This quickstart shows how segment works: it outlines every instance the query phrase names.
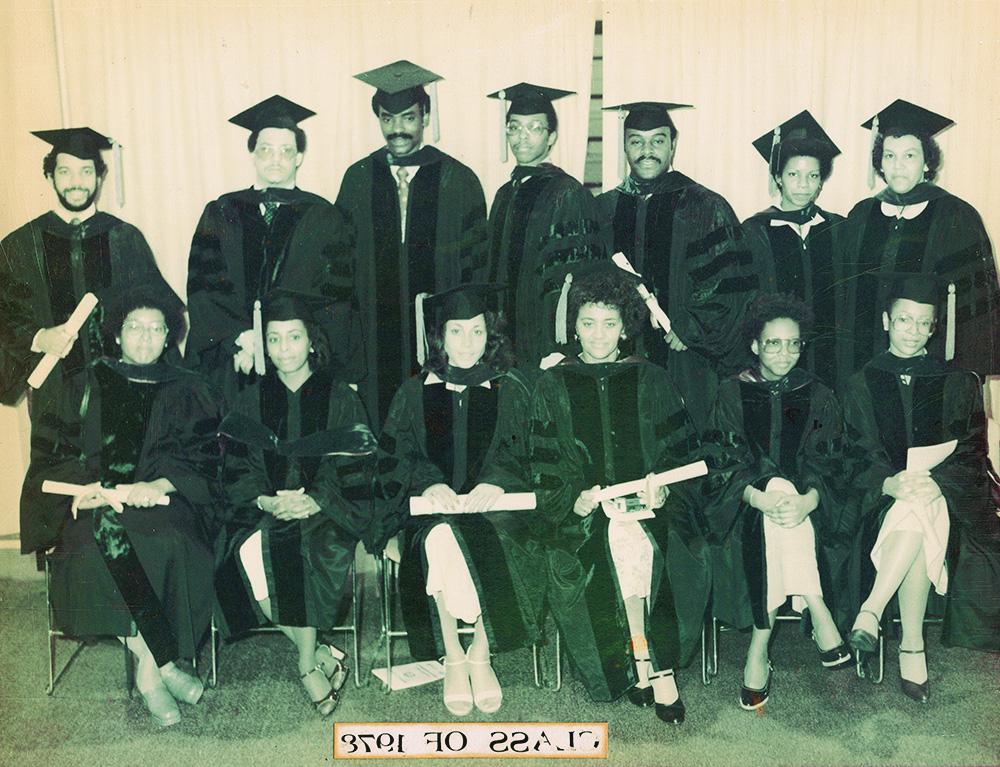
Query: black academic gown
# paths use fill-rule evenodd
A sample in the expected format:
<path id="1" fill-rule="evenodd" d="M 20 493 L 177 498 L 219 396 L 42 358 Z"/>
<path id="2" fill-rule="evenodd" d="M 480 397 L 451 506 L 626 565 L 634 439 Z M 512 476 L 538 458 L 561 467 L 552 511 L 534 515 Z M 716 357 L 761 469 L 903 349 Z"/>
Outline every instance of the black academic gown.
<path id="1" fill-rule="evenodd" d="M 133 366 L 102 360 L 69 380 L 58 411 L 45 413 L 33 427 L 31 460 L 20 500 L 22 552 L 43 551 L 53 546 L 50 589 L 56 627 L 74 636 L 142 633 L 159 666 L 182 657 L 192 658 L 208 627 L 212 611 L 212 554 L 204 530 L 206 520 L 218 511 L 221 501 L 214 489 L 218 458 L 215 433 L 219 418 L 218 400 L 214 392 L 192 373 L 163 363 L 146 366 Z M 109 507 L 79 511 L 75 521 L 70 514 L 71 498 L 40 492 L 44 479 L 85 485 L 99 480 L 106 487 L 164 477 L 176 487 L 168 505 L 145 508 L 128 507 L 120 515 Z"/>
<path id="2" fill-rule="evenodd" d="M 886 296 L 879 284 L 880 277 L 890 272 L 935 274 L 957 286 L 955 364 L 983 375 L 1000 375 L 1000 289 L 990 241 L 978 212 L 966 202 L 931 184 L 921 184 L 913 194 L 928 201 L 927 208 L 912 220 L 883 215 L 880 202 L 887 197 L 886 192 L 861 201 L 853 208 L 841 230 L 843 254 L 839 260 L 844 271 L 839 281 L 843 289 L 841 317 L 851 319 L 844 323 L 838 362 L 838 387 L 845 384 L 848 377 L 884 348 L 885 340 L 881 317 Z M 931 353 L 943 358 L 945 333 L 939 332 L 927 347 Z"/>
<path id="3" fill-rule="evenodd" d="M 0 404 L 13 405 L 27 389 L 27 378 L 44 355 L 31 352 L 32 341 L 38 330 L 64 323 L 85 293 L 93 292 L 100 302 L 79 333 L 79 337 L 68 356 L 58 363 L 46 382 L 32 397 L 32 412 L 38 411 L 47 402 L 58 400 L 63 381 L 78 373 L 88 364 L 118 350 L 107 348 L 100 329 L 105 303 L 132 285 L 159 286 L 167 295 L 172 292 L 158 270 L 154 257 L 142 234 L 136 227 L 101 211 L 77 226 L 67 224 L 53 212 L 48 212 L 19 228 L 0 241 Z"/>
<path id="4" fill-rule="evenodd" d="M 855 599 L 857 603 L 868 594 L 876 574 L 869 555 L 892 499 L 881 492 L 883 480 L 905 468 L 908 448 L 958 440 L 956 451 L 930 472 L 947 502 L 950 524 L 946 561 L 949 579 L 942 634 L 942 644 L 1000 652 L 1000 527 L 987 478 L 987 440 L 980 379 L 971 372 L 944 363 L 929 355 L 904 360 L 884 351 L 850 379 L 843 398 L 847 440 L 853 464 L 853 485 L 864 493 L 859 505 L 860 583 Z"/>
<path id="5" fill-rule="evenodd" d="M 225 635 L 236 636 L 267 622 L 255 599 L 239 558 L 239 548 L 254 532 L 263 531 L 262 549 L 273 623 L 329 629 L 336 625 L 341 611 L 349 605 L 349 568 L 354 561 L 356 545 L 367 533 L 371 519 L 371 455 L 290 458 L 278 451 L 226 440 L 222 480 L 229 506 L 216 546 L 220 561 L 216 578 L 216 591 Z M 364 410 L 358 397 L 348 385 L 333 380 L 328 372 L 315 372 L 296 392 L 290 392 L 273 371 L 243 390 L 237 401 L 235 411 L 268 427 L 279 441 L 293 441 L 324 430 L 352 429 L 366 432 Z M 259 495 L 273 496 L 280 490 L 294 490 L 301 488 L 320 505 L 320 512 L 303 520 L 280 521 L 255 506 Z"/>
<path id="6" fill-rule="evenodd" d="M 648 194 L 629 177 L 620 186 L 598 197 L 604 240 L 609 253 L 623 252 L 643 278 L 644 283 L 657 297 L 677 336 L 689 347 L 685 352 L 671 352 L 661 331 L 646 324 L 636 352 L 666 369 L 699 429 L 704 428 L 718 385 L 717 373 L 736 371 L 743 356 L 736 339 L 744 305 L 757 283 L 750 267 L 750 257 L 740 243 L 739 222 L 729 204 L 720 196 L 674 170 L 659 176 Z"/>
<path id="7" fill-rule="evenodd" d="M 836 284 L 834 258 L 839 256 L 838 239 L 844 217 L 811 205 L 809 221 L 813 221 L 804 240 L 790 224 L 774 223 L 796 216 L 773 206 L 747 219 L 742 225 L 743 244 L 750 252 L 758 280 L 760 293 L 790 293 L 812 307 L 815 320 L 800 365 L 831 387 L 835 383 L 837 327 Z"/>
<path id="8" fill-rule="evenodd" d="M 333 352 L 338 378 L 354 382 L 360 375 L 356 353 L 359 332 L 350 325 L 352 294 L 353 229 L 343 212 L 323 198 L 299 189 L 270 189 L 262 191 L 250 188 L 224 195 L 206 205 L 192 240 L 188 268 L 187 290 L 190 327 L 185 354 L 187 364 L 200 370 L 221 388 L 230 404 L 240 389 L 255 377 L 234 373 L 232 356 L 237 352 L 236 339 L 241 333 L 252 328 L 253 303 L 277 287 L 331 298 L 332 308 L 322 325 Z M 279 202 L 269 226 L 261 212 L 261 203 Z"/>
<path id="9" fill-rule="evenodd" d="M 508 492 L 528 492 L 527 469 L 528 387 L 521 373 L 513 371 L 488 377 L 489 388 L 473 384 L 460 392 L 449 388 L 444 381 L 427 384 L 427 373 L 409 380 L 398 390 L 380 438 L 379 481 L 382 508 L 376 551 L 380 552 L 391 535 L 400 534 L 400 599 L 412 657 L 423 660 L 441 657 L 444 653 L 437 610 L 425 588 L 428 564 L 424 545 L 428 535 L 437 524 L 449 524 L 465 557 L 478 594 L 491 651 L 502 652 L 524 646 L 536 640 L 544 590 L 544 561 L 538 541 L 531 534 L 536 511 L 497 511 L 479 514 L 408 516 L 408 499 L 441 482 L 463 495 L 482 482 L 496 485 Z"/>
<path id="10" fill-rule="evenodd" d="M 688 414 L 664 370 L 636 357 L 613 364 L 584 364 L 570 358 L 542 373 L 533 396 L 530 446 L 532 475 L 541 515 L 537 533 L 547 545 L 548 600 L 575 671 L 595 701 L 614 700 L 637 682 L 630 646 L 630 632 L 608 541 L 608 518 L 599 507 L 585 519 L 574 514 L 573 505 L 582 490 L 636 479 L 696 460 L 697 438 Z M 695 500 L 697 481 L 672 485 L 664 507 L 656 510 L 656 518 L 640 522 L 654 547 L 651 593 L 646 620 L 646 635 L 654 671 L 687 665 L 697 649 L 710 589 L 709 556 L 704 540 L 705 521 Z"/>
<path id="11" fill-rule="evenodd" d="M 845 587 L 847 562 L 850 555 L 850 515 L 843 483 L 847 471 L 842 449 L 843 428 L 840 407 L 830 389 L 801 368 L 794 368 L 785 378 L 775 382 L 764 381 L 748 371 L 719 385 L 719 393 L 703 443 L 710 474 L 703 486 L 709 495 L 705 505 L 714 540 L 713 613 L 722 622 L 741 629 L 751 626 L 767 629 L 767 567 L 762 513 L 743 501 L 743 490 L 749 485 L 763 491 L 771 478 L 780 477 L 791 481 L 801 494 L 814 487 L 819 495 L 819 505 L 808 517 L 814 527 L 817 560 L 824 599 L 840 624 L 853 618 L 850 603 L 838 612 L 836 599 Z"/>
<path id="12" fill-rule="evenodd" d="M 490 281 L 508 285 L 505 308 L 512 340 L 523 369 L 533 376 L 541 358 L 555 350 L 555 312 L 565 275 L 577 264 L 606 256 L 600 239 L 595 199 L 581 184 L 558 167 L 546 163 L 535 167 L 518 166 L 513 173 L 513 178 L 498 190 L 490 211 Z"/>
<path id="13" fill-rule="evenodd" d="M 409 181 L 405 237 L 400 235 L 401 221 L 397 182 L 390 169 L 387 149 L 383 147 L 347 168 L 336 203 L 351 216 L 357 231 L 354 275 L 367 370 L 361 391 L 375 429 L 386 417 L 392 398 L 400 385 L 418 370 L 413 323 L 414 298 L 419 292 L 435 293 L 463 284 L 482 280 L 485 261 L 486 207 L 482 187 L 474 172 L 459 161 L 433 147 L 425 147 L 409 157 L 393 160 L 413 170 L 419 168 Z"/>

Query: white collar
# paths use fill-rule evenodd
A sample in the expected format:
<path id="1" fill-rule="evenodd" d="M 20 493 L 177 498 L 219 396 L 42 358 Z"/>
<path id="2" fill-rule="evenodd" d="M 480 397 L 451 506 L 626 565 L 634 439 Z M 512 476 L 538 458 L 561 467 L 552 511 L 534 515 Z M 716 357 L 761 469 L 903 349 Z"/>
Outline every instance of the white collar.
<path id="1" fill-rule="evenodd" d="M 447 390 L 461 392 L 468 388 L 467 386 L 443 381 L 437 374 L 432 371 L 427 374 L 424 385 L 431 385 L 440 383 L 444 383 Z M 478 385 L 483 388 L 491 389 L 491 382 L 487 379 Z"/>
<path id="2" fill-rule="evenodd" d="M 53 212 L 67 224 L 72 224 L 73 219 L 77 219 L 79 224 L 93 217 L 97 211 L 95 202 L 86 209 L 78 212 L 71 211 L 65 208 L 61 205 L 52 209 Z"/>
<path id="3" fill-rule="evenodd" d="M 927 207 L 929 200 L 913 204 L 900 206 L 885 202 L 881 202 L 881 212 L 887 217 L 902 218 L 908 220 L 912 220 L 921 214 Z"/>
<path id="4" fill-rule="evenodd" d="M 770 219 L 769 224 L 773 227 L 779 227 L 785 224 L 794 230 L 803 240 L 806 238 L 811 227 L 817 224 L 821 223 L 825 220 L 818 210 L 813 217 L 808 221 L 800 225 L 790 221 L 778 219 Z"/>

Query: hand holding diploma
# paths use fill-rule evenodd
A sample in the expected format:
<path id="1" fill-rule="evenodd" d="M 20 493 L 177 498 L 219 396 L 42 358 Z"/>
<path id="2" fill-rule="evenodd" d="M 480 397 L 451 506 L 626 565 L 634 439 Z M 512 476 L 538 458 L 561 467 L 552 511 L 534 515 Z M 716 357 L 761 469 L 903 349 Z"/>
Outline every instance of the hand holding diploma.
<path id="1" fill-rule="evenodd" d="M 88 292 L 83 297 L 66 322 L 62 325 L 44 329 L 37 336 L 37 344 L 45 354 L 28 378 L 28 385 L 35 389 L 41 387 L 59 360 L 64 358 L 70 351 L 77 338 L 80 330 L 98 303 L 96 296 Z"/>
<path id="2" fill-rule="evenodd" d="M 136 498 L 149 494 L 149 488 L 155 487 L 155 483 L 138 483 L 134 485 L 119 485 L 114 488 L 102 487 L 99 482 L 83 485 L 46 480 L 42 484 L 42 491 L 46 493 L 73 496 L 71 510 L 75 519 L 77 510 L 97 508 L 107 505 L 112 507 L 116 512 L 121 513 L 125 505 L 133 505 L 129 499 L 131 493 L 138 487 Z M 169 497 L 162 492 L 157 498 L 147 505 L 169 505 Z"/>

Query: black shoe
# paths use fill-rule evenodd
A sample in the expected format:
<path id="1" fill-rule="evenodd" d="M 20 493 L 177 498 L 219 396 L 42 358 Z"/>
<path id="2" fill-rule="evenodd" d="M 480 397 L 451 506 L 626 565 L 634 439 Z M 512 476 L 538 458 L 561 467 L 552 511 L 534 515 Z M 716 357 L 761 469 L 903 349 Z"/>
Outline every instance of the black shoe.
<path id="1" fill-rule="evenodd" d="M 668 704 L 655 703 L 655 712 L 657 717 L 662 721 L 669 724 L 680 724 L 684 722 L 685 716 L 685 706 L 679 697 L 674 703 Z"/>
<path id="2" fill-rule="evenodd" d="M 749 688 L 741 684 L 740 695 L 740 705 L 744 710 L 753 711 L 761 708 L 768 702 L 770 695 L 770 691 L 773 673 L 773 668 L 769 662 L 768 676 L 764 687 L 760 689 Z"/>
<path id="3" fill-rule="evenodd" d="M 876 634 L 873 635 L 868 632 L 858 628 L 852 629 L 847 642 L 856 653 L 872 654 L 877 651 L 881 620 L 877 615 L 870 611 L 866 610 L 860 610 L 859 615 L 866 613 L 876 618 Z"/>
<path id="4" fill-rule="evenodd" d="M 921 703 L 927 703 L 929 696 L 929 680 L 919 684 L 906 679 L 901 676 L 900 678 L 902 691 L 905 695 L 914 700 Z M 923 654 L 924 650 L 907 650 L 899 649 L 900 654 Z"/>
<path id="5" fill-rule="evenodd" d="M 648 686 L 643 688 L 636 686 L 627 691 L 627 698 L 632 704 L 641 707 L 647 707 L 654 704 L 654 695 L 652 686 Z"/>
<path id="6" fill-rule="evenodd" d="M 831 650 L 824 651 L 820 650 L 820 658 L 822 666 L 829 670 L 841 669 L 852 665 L 853 661 L 853 657 L 850 650 L 842 643 Z"/>

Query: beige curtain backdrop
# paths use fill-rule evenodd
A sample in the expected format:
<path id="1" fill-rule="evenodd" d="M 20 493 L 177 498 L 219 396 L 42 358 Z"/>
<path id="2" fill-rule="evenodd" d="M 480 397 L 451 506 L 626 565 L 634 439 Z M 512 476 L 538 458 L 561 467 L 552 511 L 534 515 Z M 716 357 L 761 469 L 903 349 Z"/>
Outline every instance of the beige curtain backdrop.
<path id="1" fill-rule="evenodd" d="M 382 143 L 369 103 L 371 91 L 351 75 L 405 57 L 445 77 L 438 87 L 443 149 L 473 167 L 490 200 L 513 166 L 500 164 L 500 107 L 485 94 L 524 80 L 579 92 L 558 103 L 561 136 L 551 159 L 577 177 L 582 175 L 586 144 L 594 19 L 604 20 L 604 102 L 652 99 L 693 103 L 698 109 L 676 113 L 681 136 L 676 167 L 729 198 L 741 219 L 768 205 L 765 167 L 748 142 L 802 108 L 810 108 L 845 152 L 820 202 L 838 213 L 869 192 L 864 188 L 866 135 L 857 125 L 893 98 L 905 97 L 948 115 L 959 123 L 941 137 L 946 162 L 940 183 L 980 209 L 992 234 L 1000 231 L 1000 192 L 988 178 L 1000 151 L 997 59 L 1000 2 L 767 1 L 683 0 L 592 2 L 588 0 L 313 0 L 0 0 L 0 113 L 5 127 L 7 183 L 0 187 L 0 235 L 51 208 L 53 194 L 40 173 L 45 147 L 27 131 L 88 124 L 123 144 L 126 207 L 117 209 L 111 175 L 100 206 L 142 228 L 168 280 L 182 292 L 191 235 L 205 201 L 253 182 L 244 131 L 225 122 L 228 117 L 277 92 L 318 112 L 303 124 L 310 142 L 298 183 L 306 189 L 335 199 L 345 167 Z M 0 409 L 0 536 L 17 531 L 17 502 L 27 454 L 24 406 Z M 605 117 L 605 188 L 616 183 L 616 117 Z"/>

